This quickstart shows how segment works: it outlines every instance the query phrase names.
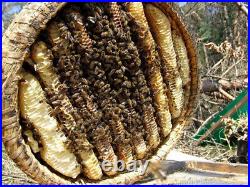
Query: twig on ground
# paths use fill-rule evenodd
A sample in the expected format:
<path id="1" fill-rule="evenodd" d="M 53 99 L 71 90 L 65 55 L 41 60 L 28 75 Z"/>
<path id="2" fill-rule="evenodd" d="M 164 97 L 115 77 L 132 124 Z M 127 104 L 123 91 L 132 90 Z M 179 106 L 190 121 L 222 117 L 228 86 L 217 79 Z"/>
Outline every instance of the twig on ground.
<path id="1" fill-rule="evenodd" d="M 236 99 L 231 95 L 225 91 L 225 90 L 220 87 L 219 90 L 220 94 L 221 93 L 226 97 L 231 100 L 232 100 Z"/>
<path id="2" fill-rule="evenodd" d="M 221 76 L 222 77 L 223 77 L 232 69 L 238 64 L 243 61 L 238 60 L 240 61 L 238 61 L 230 66 Z"/>
<path id="3" fill-rule="evenodd" d="M 237 6 L 241 9 L 246 16 L 248 16 L 248 10 L 244 4 L 240 2 L 236 2 Z"/>

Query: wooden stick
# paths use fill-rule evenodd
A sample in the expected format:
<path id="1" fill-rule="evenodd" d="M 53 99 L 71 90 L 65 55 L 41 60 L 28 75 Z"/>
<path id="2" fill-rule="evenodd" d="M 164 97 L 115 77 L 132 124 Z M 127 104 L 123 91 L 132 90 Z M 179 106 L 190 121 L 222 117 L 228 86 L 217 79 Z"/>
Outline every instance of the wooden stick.
<path id="1" fill-rule="evenodd" d="M 225 90 L 238 89 L 246 88 L 247 87 L 247 83 L 246 81 L 241 79 L 234 80 L 230 81 L 232 80 L 219 79 L 215 78 L 213 79 L 203 78 L 201 84 L 201 91 L 202 93 L 207 92 L 212 92 L 219 91 L 220 86 L 221 87 Z"/>
<path id="2" fill-rule="evenodd" d="M 236 99 L 231 95 L 225 91 L 225 90 L 220 87 L 219 90 L 219 92 L 223 94 L 225 96 L 231 100 L 232 100 Z"/>
<path id="3" fill-rule="evenodd" d="M 194 170 L 198 170 L 209 171 L 218 172 L 240 174 L 248 174 L 248 168 L 247 164 L 240 164 L 226 163 L 210 161 L 190 160 L 177 161 L 175 160 L 163 160 L 159 162 L 160 166 L 159 170 L 161 170 L 166 174 L 171 174 L 178 171 L 184 171 L 188 169 Z"/>
<path id="4" fill-rule="evenodd" d="M 205 161 L 191 160 L 182 161 L 168 160 L 164 160 L 160 162 L 159 161 L 160 167 L 157 171 L 162 173 L 166 176 L 162 178 L 153 171 L 152 172 L 153 175 L 149 175 L 142 180 L 137 183 L 139 184 L 210 184 L 211 182 L 215 184 L 244 184 L 247 182 L 248 166 L 247 164 L 237 164 Z"/>
<path id="5" fill-rule="evenodd" d="M 224 77 L 227 73 L 231 71 L 231 69 L 232 69 L 238 64 L 243 61 L 240 60 L 238 61 L 237 62 L 232 64 L 221 76 L 222 77 Z"/>
<path id="6" fill-rule="evenodd" d="M 230 99 L 221 93 L 219 92 L 213 92 L 209 93 L 210 92 L 206 93 L 208 95 L 216 98 L 217 99 L 223 99 L 227 101 L 232 101 Z"/>
<path id="7" fill-rule="evenodd" d="M 247 7 L 243 5 L 245 4 L 238 2 L 236 2 L 237 6 L 241 9 L 246 16 L 248 16 L 248 8 L 245 8 Z"/>
<path id="8" fill-rule="evenodd" d="M 212 162 L 194 161 L 188 161 L 187 164 L 187 168 L 194 169 L 204 170 L 209 171 L 220 172 L 231 173 L 244 174 L 248 174 L 248 168 L 246 164 L 232 164 L 224 163 Z"/>
<path id="9" fill-rule="evenodd" d="M 226 90 L 235 89 L 242 89 L 247 87 L 247 84 L 244 80 L 240 79 L 232 81 L 228 81 L 221 79 L 217 82 L 222 86 L 222 88 Z"/>

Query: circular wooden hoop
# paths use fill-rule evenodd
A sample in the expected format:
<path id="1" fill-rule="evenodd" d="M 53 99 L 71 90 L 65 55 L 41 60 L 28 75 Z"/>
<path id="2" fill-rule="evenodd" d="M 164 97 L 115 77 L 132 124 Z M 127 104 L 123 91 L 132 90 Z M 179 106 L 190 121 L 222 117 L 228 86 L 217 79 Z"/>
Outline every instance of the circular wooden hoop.
<path id="1" fill-rule="evenodd" d="M 2 78 L 3 81 L 2 86 L 3 93 L 2 98 L 2 135 L 3 141 L 6 151 L 9 156 L 26 174 L 39 183 L 48 184 L 69 184 L 74 183 L 85 184 L 89 182 L 82 179 L 77 180 L 77 182 L 73 182 L 65 179 L 57 175 L 44 166 L 35 158 L 30 149 L 25 143 L 21 134 L 21 126 L 19 122 L 18 93 L 18 85 L 21 78 L 20 70 L 25 59 L 29 53 L 29 49 L 36 39 L 39 33 L 46 28 L 46 25 L 66 3 L 61 3 L 51 2 L 49 3 L 30 3 L 24 7 L 22 11 L 15 18 L 4 34 L 3 38 L 2 57 L 3 66 L 2 69 L 3 73 Z M 165 3 L 154 3 L 154 5 L 161 9 L 164 13 L 169 15 L 176 23 L 184 39 L 188 52 L 188 56 L 190 60 L 191 78 L 191 95 L 189 99 L 189 103 L 183 118 L 178 120 L 173 130 L 157 151 L 150 161 L 159 161 L 165 157 L 177 141 L 183 131 L 186 124 L 188 124 L 191 117 L 196 106 L 199 92 L 199 82 L 197 57 L 194 45 L 189 34 L 178 15 L 172 8 L 171 4 Z M 142 178 L 139 172 L 132 172 L 121 174 L 112 178 L 104 179 L 96 183 L 107 184 L 131 184 Z"/>

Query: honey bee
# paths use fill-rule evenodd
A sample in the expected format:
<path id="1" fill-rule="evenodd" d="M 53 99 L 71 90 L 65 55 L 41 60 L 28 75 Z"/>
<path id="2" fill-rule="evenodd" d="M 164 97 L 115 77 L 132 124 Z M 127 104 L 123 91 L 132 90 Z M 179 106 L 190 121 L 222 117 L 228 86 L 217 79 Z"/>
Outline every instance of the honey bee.
<path id="1" fill-rule="evenodd" d="M 114 54 L 113 48 L 110 44 L 109 42 L 108 45 L 106 48 L 107 53 L 110 54 Z"/>
<path id="2" fill-rule="evenodd" d="M 125 103 L 120 103 L 118 106 L 121 110 L 125 110 L 126 106 L 125 108 Z"/>
<path id="3" fill-rule="evenodd" d="M 95 12 L 99 14 L 100 15 L 104 14 L 103 13 L 103 9 L 101 7 L 97 6 L 95 8 Z"/>
<path id="4" fill-rule="evenodd" d="M 108 38 L 112 37 L 112 33 L 108 31 L 104 31 L 106 32 L 102 32 L 101 35 L 102 38 Z"/>
<path id="5" fill-rule="evenodd" d="M 121 86 L 129 89 L 130 88 L 132 87 L 132 83 L 129 81 L 124 81 Z"/>
<path id="6" fill-rule="evenodd" d="M 106 55 L 105 53 L 104 58 L 105 62 L 108 63 L 112 62 L 113 58 L 114 57 L 110 55 Z"/>
<path id="7" fill-rule="evenodd" d="M 93 36 L 92 34 L 93 39 L 97 41 L 100 40 L 99 36 L 94 34 Z"/>
<path id="8" fill-rule="evenodd" d="M 111 39 L 111 41 L 114 45 L 115 44 L 117 43 L 116 39 L 112 38 L 114 39 Z"/>
<path id="9" fill-rule="evenodd" d="M 105 84 L 103 81 L 97 80 L 94 84 L 94 86 L 98 88 L 98 89 L 102 88 Z"/>
<path id="10" fill-rule="evenodd" d="M 128 52 L 134 52 L 136 49 L 136 47 L 130 43 L 129 43 L 127 47 L 128 47 Z"/>
<path id="11" fill-rule="evenodd" d="M 94 72 L 95 75 L 99 78 L 103 77 L 105 73 L 105 71 L 104 71 L 98 67 L 96 65 Z"/>
<path id="12" fill-rule="evenodd" d="M 88 22 L 94 24 L 96 23 L 97 19 L 98 18 L 94 17 L 88 16 L 87 19 Z"/>
<path id="13" fill-rule="evenodd" d="M 119 78 L 125 77 L 124 76 L 122 69 L 117 69 L 115 72 L 116 76 Z"/>
<path id="14" fill-rule="evenodd" d="M 107 84 L 103 86 L 100 90 L 100 92 L 105 93 L 109 93 L 111 89 L 109 84 Z"/>
<path id="15" fill-rule="evenodd" d="M 90 70 L 94 70 L 95 68 L 99 63 L 98 61 L 94 61 L 94 60 L 90 62 L 89 67 Z"/>
<path id="16" fill-rule="evenodd" d="M 122 83 L 123 80 L 121 79 L 115 78 L 114 80 L 114 84 L 116 85 L 120 85 L 118 84 Z"/>
<path id="17" fill-rule="evenodd" d="M 132 108 L 133 106 L 133 101 L 130 99 L 128 99 L 127 102 L 129 108 Z"/>

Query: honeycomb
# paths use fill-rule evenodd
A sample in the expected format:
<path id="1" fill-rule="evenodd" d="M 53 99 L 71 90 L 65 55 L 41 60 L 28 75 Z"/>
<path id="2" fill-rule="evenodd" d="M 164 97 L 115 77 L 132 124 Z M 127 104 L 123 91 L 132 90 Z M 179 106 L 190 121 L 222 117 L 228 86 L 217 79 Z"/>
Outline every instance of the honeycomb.
<path id="1" fill-rule="evenodd" d="M 161 160 L 170 148 L 163 147 L 174 144 L 180 134 L 184 125 L 188 123 L 194 107 L 198 88 L 198 77 L 196 57 L 190 38 L 180 21 L 176 13 L 172 13 L 171 5 L 162 3 L 116 3 L 111 3 L 49 3 L 40 5 L 44 10 L 35 9 L 31 2 L 23 12 L 33 11 L 46 17 L 46 11 L 51 13 L 45 24 L 33 18 L 32 25 L 39 30 L 32 41 L 25 41 L 26 49 L 19 47 L 23 52 L 21 64 L 17 71 L 19 76 L 14 76 L 12 70 L 15 66 L 9 66 L 6 61 L 16 58 L 8 56 L 8 50 L 3 51 L 3 60 L 8 65 L 4 65 L 3 88 L 5 88 L 3 100 L 3 138 L 6 149 L 10 156 L 26 173 L 39 182 L 44 183 L 97 183 L 105 180 L 111 183 L 117 183 L 111 180 L 125 174 L 127 177 L 124 183 L 132 183 L 133 180 L 128 171 L 120 172 L 115 170 L 115 161 L 122 160 L 127 165 L 134 160 Z M 108 161 L 112 163 L 111 170 L 107 171 L 100 166 L 103 161 Z M 16 23 L 24 24 L 26 18 L 21 20 L 22 11 Z M 8 43 L 8 48 L 18 49 Z M 32 168 L 36 168 L 37 173 L 31 172 Z M 8 40 L 8 30 L 4 37 Z"/>

